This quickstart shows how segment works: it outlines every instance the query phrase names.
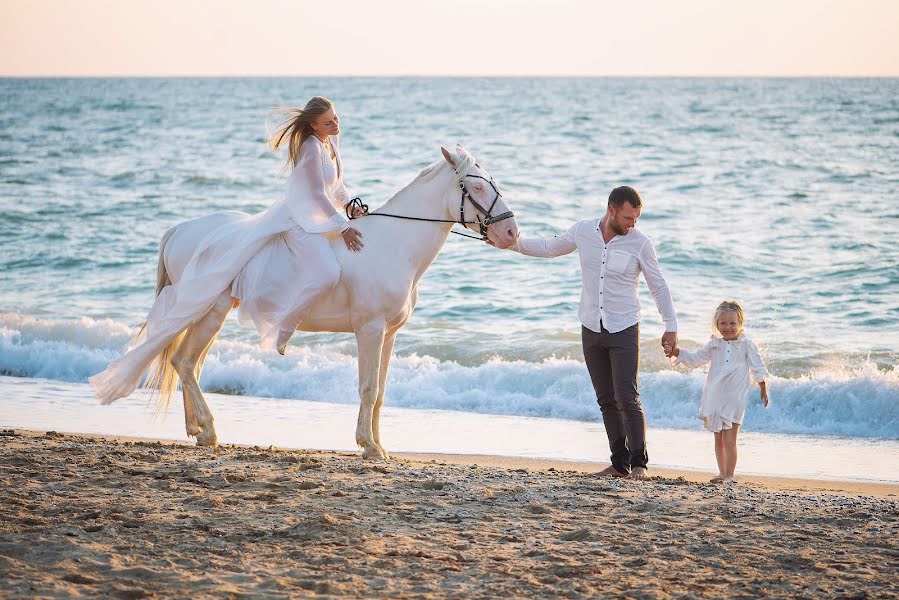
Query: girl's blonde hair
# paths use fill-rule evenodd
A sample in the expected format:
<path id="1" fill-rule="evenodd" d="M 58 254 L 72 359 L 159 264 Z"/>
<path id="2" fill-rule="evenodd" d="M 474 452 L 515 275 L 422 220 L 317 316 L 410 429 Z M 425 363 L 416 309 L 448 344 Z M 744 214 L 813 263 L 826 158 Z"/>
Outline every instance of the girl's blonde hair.
<path id="1" fill-rule="evenodd" d="M 310 99 L 303 109 L 284 107 L 279 109 L 282 119 L 269 138 L 268 142 L 276 152 L 282 144 L 286 143 L 288 147 L 288 155 L 287 166 L 292 169 L 298 163 L 300 149 L 307 138 L 315 133 L 311 126 L 319 116 L 327 112 L 333 108 L 333 103 L 327 98 L 320 96 L 315 96 Z"/>
<path id="2" fill-rule="evenodd" d="M 744 317 L 743 309 L 737 301 L 733 300 L 721 302 L 716 309 L 712 322 L 712 331 L 719 333 L 717 326 L 721 314 L 727 312 L 732 312 L 736 313 L 740 325 L 738 334 L 743 333 Z"/>

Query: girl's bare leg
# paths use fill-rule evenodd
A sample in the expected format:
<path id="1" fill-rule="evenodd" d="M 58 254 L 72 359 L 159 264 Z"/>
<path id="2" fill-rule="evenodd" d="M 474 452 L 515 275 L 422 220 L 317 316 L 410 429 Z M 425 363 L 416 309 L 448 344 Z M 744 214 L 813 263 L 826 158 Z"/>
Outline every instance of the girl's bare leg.
<path id="1" fill-rule="evenodd" d="M 737 438 L 740 425 L 735 422 L 731 429 L 723 430 L 724 447 L 726 456 L 726 464 L 725 479 L 731 479 L 734 477 L 735 468 L 737 461 Z"/>
<path id="2" fill-rule="evenodd" d="M 714 478 L 713 481 L 720 481 L 725 477 L 726 471 L 726 459 L 724 447 L 724 440 L 723 431 L 714 432 L 714 440 L 716 460 L 719 470 L 718 477 Z"/>

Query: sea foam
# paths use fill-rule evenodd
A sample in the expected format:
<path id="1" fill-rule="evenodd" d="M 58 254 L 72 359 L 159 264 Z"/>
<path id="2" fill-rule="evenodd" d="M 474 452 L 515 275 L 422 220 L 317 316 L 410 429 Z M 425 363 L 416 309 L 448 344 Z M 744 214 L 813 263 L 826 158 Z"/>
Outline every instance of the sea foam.
<path id="1" fill-rule="evenodd" d="M 391 363 L 387 402 L 391 406 L 590 421 L 602 420 L 584 364 L 572 359 L 549 358 L 536 362 L 492 359 L 472 367 L 428 356 L 412 354 L 395 357 Z M 899 371 L 878 369 L 872 362 L 849 367 L 819 369 L 799 377 L 772 377 L 769 383 L 771 406 L 765 410 L 759 402 L 757 388 L 752 390 L 745 425 L 747 430 L 775 433 L 899 439 Z M 349 403 L 358 403 L 356 358 L 329 345 L 291 346 L 286 357 L 242 341 L 218 340 L 208 356 L 201 383 L 205 390 L 230 394 Z M 115 321 L 84 318 L 72 321 L 52 321 L 9 313 L 0 315 L 0 374 L 75 382 L 83 382 L 117 356 L 135 331 Z M 641 400 L 651 426 L 681 429 L 701 428 L 696 413 L 705 375 L 701 370 L 665 369 L 640 373 Z"/>

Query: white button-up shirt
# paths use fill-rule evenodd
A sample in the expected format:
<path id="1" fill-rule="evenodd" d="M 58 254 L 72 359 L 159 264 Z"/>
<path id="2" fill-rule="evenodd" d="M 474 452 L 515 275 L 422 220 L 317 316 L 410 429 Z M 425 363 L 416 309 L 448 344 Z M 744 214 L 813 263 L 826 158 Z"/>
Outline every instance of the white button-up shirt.
<path id="1" fill-rule="evenodd" d="M 512 249 L 524 255 L 551 258 L 579 251 L 583 282 L 579 311 L 579 317 L 583 325 L 594 332 L 601 332 L 601 325 L 611 333 L 619 332 L 639 322 L 641 305 L 637 293 L 639 276 L 642 272 L 664 322 L 666 331 L 677 332 L 676 315 L 670 291 L 665 281 L 651 240 L 636 228 L 632 228 L 625 236 L 616 235 L 606 243 L 599 228 L 600 218 L 579 221 L 563 234 L 552 238 L 521 238 Z"/>

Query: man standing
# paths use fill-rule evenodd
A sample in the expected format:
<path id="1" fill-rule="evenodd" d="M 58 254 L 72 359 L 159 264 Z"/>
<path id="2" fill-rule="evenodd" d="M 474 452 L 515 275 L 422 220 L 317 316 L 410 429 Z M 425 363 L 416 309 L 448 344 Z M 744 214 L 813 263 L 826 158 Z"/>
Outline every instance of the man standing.
<path id="1" fill-rule="evenodd" d="M 529 256 L 552 258 L 579 251 L 583 283 L 579 310 L 584 356 L 601 411 L 611 450 L 611 466 L 599 473 L 604 476 L 646 479 L 648 461 L 645 416 L 639 400 L 638 383 L 640 301 L 637 293 L 639 276 L 642 272 L 665 324 L 662 345 L 667 354 L 677 345 L 676 316 L 670 291 L 663 277 L 653 244 L 636 226 L 642 207 L 642 199 L 634 187 L 622 186 L 614 189 L 609 196 L 607 210 L 603 218 L 578 221 L 565 234 L 552 238 L 520 239 L 512 249 Z"/>

